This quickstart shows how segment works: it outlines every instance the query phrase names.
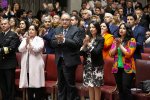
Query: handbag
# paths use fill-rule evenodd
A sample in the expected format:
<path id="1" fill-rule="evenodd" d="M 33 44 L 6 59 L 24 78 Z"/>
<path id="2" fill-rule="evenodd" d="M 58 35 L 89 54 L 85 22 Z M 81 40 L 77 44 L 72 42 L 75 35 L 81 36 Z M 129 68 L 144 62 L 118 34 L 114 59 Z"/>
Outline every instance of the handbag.
<path id="1" fill-rule="evenodd" d="M 141 81 L 140 84 L 139 88 L 142 89 L 143 92 L 150 93 L 150 80 L 144 80 L 146 81 Z"/>

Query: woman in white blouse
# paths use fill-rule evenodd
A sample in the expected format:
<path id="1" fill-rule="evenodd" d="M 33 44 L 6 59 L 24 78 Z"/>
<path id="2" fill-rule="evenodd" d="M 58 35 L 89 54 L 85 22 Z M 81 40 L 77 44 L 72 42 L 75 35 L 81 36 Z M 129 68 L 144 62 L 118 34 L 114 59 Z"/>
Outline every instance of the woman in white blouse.
<path id="1" fill-rule="evenodd" d="M 44 46 L 44 42 L 43 39 L 38 36 L 38 28 L 36 26 L 32 25 L 29 28 L 28 34 L 29 36 L 23 39 L 19 47 L 19 52 L 23 53 L 22 54 L 21 63 L 21 70 L 20 77 L 19 88 L 28 88 L 28 99 L 31 100 L 41 100 L 41 92 L 40 94 L 42 87 L 46 86 L 45 85 L 45 81 L 44 70 L 45 65 L 42 56 L 42 51 Z"/>

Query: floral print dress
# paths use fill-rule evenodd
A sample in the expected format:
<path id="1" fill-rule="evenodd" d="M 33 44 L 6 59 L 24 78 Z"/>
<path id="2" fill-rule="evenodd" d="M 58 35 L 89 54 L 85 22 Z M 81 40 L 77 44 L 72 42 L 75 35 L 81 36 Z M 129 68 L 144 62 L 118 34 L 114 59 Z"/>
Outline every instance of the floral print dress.
<path id="1" fill-rule="evenodd" d="M 104 74 L 103 65 L 101 66 L 92 66 L 91 55 L 91 53 L 88 53 L 87 62 L 86 60 L 87 64 L 85 65 L 84 65 L 83 80 L 83 85 L 87 87 L 87 86 L 94 87 L 98 87 L 102 85 L 103 85 L 103 76 Z"/>

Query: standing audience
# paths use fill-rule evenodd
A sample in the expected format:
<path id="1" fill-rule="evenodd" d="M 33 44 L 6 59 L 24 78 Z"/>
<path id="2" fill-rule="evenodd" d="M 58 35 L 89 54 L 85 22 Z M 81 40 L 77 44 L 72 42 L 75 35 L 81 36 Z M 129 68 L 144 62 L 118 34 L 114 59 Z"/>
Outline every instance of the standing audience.
<path id="1" fill-rule="evenodd" d="M 42 92 L 44 91 L 41 91 L 42 87 L 46 86 L 45 85 L 45 80 L 44 69 L 45 65 L 42 56 L 42 52 L 44 47 L 44 43 L 43 39 L 38 36 L 38 29 L 35 25 L 31 25 L 29 28 L 29 36 L 23 39 L 19 47 L 19 51 L 22 53 L 21 66 L 20 80 L 19 84 L 19 88 L 27 88 L 28 96 L 28 100 L 42 100 Z"/>
<path id="2" fill-rule="evenodd" d="M 55 33 L 51 42 L 51 44 L 55 49 L 55 60 L 57 65 L 58 77 L 58 100 L 79 100 L 78 96 L 77 95 L 77 91 L 75 85 L 75 73 L 77 66 L 77 65 L 81 63 L 80 58 L 80 56 L 79 51 L 82 44 L 82 38 L 78 37 L 83 33 L 80 33 L 79 29 L 75 26 L 71 26 L 71 18 L 69 14 L 68 13 L 64 13 L 61 17 L 61 21 L 62 27 L 57 28 L 55 29 Z"/>
<path id="3" fill-rule="evenodd" d="M 83 41 L 83 45 L 80 50 L 82 55 L 83 55 L 84 59 L 84 63 L 83 61 L 84 66 L 83 79 L 83 84 L 88 87 L 90 100 L 101 100 L 101 93 L 100 86 L 103 85 L 103 73 L 104 75 L 103 70 L 104 72 L 103 67 L 104 64 L 102 52 L 104 45 L 104 39 L 101 35 L 100 33 L 101 31 L 100 26 L 98 22 L 91 22 L 90 25 L 90 33 L 91 33 L 90 35 L 86 35 L 85 39 Z"/>
<path id="4" fill-rule="evenodd" d="M 133 34 L 131 28 L 126 25 L 124 23 L 119 26 L 119 31 L 118 38 L 116 38 L 112 45 L 110 52 L 109 52 L 112 57 L 114 57 L 114 65 L 112 69 L 112 73 L 114 73 L 115 78 L 118 90 L 119 90 L 119 96 L 120 100 L 133 100 L 132 97 L 131 92 L 131 88 L 134 76 L 135 76 L 135 63 L 133 55 L 135 51 L 136 47 L 136 42 L 134 38 L 133 39 Z"/>
<path id="5" fill-rule="evenodd" d="M 15 92 L 15 68 L 17 65 L 16 56 L 15 52 L 16 53 L 19 43 L 19 38 L 16 33 L 15 33 L 11 31 L 10 32 L 10 27 L 9 20 L 7 19 L 2 19 L 1 22 L 0 27 L 1 25 L 2 32 L 0 34 L 0 87 L 2 95 L 2 100 L 15 100 L 14 96 Z"/>

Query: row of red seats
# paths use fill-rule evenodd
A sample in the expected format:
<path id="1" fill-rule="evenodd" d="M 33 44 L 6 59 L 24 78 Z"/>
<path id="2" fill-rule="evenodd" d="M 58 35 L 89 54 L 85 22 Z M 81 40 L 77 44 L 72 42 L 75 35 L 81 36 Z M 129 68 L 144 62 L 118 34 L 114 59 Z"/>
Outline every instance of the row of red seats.
<path id="1" fill-rule="evenodd" d="M 50 94 L 51 94 L 52 100 L 56 100 L 57 98 L 57 83 L 56 85 L 57 79 L 57 71 L 55 61 L 55 55 L 51 54 L 45 55 L 47 54 L 43 54 L 43 58 L 45 62 L 46 66 L 45 67 L 45 73 L 46 81 L 45 88 L 47 93 Z M 116 90 L 116 85 L 114 77 L 112 73 L 111 74 L 111 70 L 113 63 L 113 59 L 111 58 L 105 60 L 104 71 L 104 84 L 101 88 L 102 92 L 102 97 L 103 99 L 114 100 L 118 100 L 118 92 Z M 142 55 L 142 59 L 146 59 L 146 61 L 143 61 L 137 60 L 136 65 L 137 69 L 136 78 L 136 84 L 141 81 L 143 80 L 150 79 L 150 62 L 149 64 L 147 60 L 149 60 L 150 58 L 150 54 L 143 53 Z M 78 91 L 79 96 L 80 94 L 81 100 L 84 100 L 84 97 L 88 97 L 88 89 L 82 85 L 83 79 L 83 66 L 81 65 L 79 65 L 76 71 L 76 84 Z M 18 89 L 19 83 L 20 67 L 19 69 L 19 66 L 16 70 L 16 85 Z M 20 65 L 21 57 L 21 53 L 16 53 L 16 56 L 18 61 L 18 65 Z M 140 98 L 141 94 L 134 94 L 134 98 L 136 98 L 136 100 L 142 100 L 138 98 Z M 25 92 L 23 92 L 23 98 L 25 98 Z M 81 56 L 81 60 L 83 61 L 83 59 Z M 144 95 L 143 93 L 142 97 Z"/>

